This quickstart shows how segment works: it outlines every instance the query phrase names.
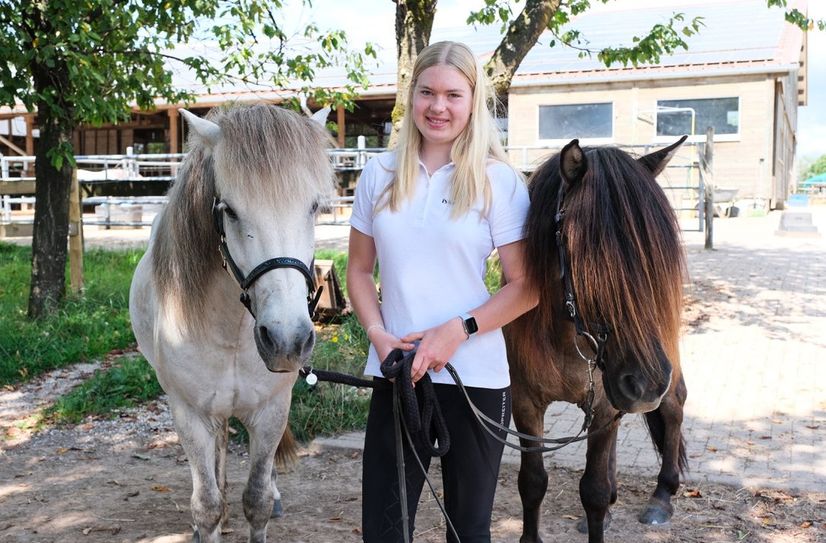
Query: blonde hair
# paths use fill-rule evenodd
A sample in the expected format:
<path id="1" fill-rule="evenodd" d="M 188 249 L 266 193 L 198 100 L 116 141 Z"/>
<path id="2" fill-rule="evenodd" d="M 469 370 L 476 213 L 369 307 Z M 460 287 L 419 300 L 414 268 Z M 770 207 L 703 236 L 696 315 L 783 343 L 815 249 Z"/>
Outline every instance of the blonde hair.
<path id="1" fill-rule="evenodd" d="M 490 206 L 491 192 L 487 171 L 487 162 L 491 158 L 507 163 L 508 159 L 501 144 L 501 135 L 494 120 L 495 96 L 491 85 L 471 50 L 463 43 L 443 41 L 428 46 L 421 51 L 416 60 L 407 96 L 405 112 L 400 130 L 394 181 L 387 187 L 375 212 L 387 207 L 396 212 L 404 201 L 412 198 L 419 173 L 419 151 L 423 140 L 412 116 L 412 105 L 418 80 L 423 71 L 431 67 L 442 65 L 455 68 L 467 79 L 472 92 L 472 108 L 468 123 L 453 143 L 449 159 L 455 164 L 451 187 L 452 219 L 463 215 L 471 209 L 481 195 L 484 199 L 483 215 L 487 213 Z"/>

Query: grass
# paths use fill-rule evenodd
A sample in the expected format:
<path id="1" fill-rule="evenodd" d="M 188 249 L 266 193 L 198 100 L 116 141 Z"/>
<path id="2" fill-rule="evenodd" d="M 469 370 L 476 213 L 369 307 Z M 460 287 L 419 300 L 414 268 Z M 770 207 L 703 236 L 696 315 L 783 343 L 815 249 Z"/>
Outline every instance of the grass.
<path id="1" fill-rule="evenodd" d="M 109 369 L 97 370 L 93 376 L 62 397 L 54 404 L 46 409 L 44 413 L 46 420 L 62 423 L 79 423 L 88 416 L 110 417 L 122 410 L 156 398 L 163 393 L 152 368 L 142 356 L 125 356 L 118 359 Z"/>
<path id="2" fill-rule="evenodd" d="M 111 368 L 96 371 L 92 377 L 62 397 L 42 414 L 46 422 L 61 424 L 77 424 L 89 416 L 108 418 L 114 417 L 118 412 L 156 398 L 163 393 L 152 368 L 141 355 L 118 358 Z M 294 386 L 289 423 L 297 439 L 306 443 L 318 435 L 331 435 L 365 428 L 370 391 L 335 384 L 321 383 L 311 388 L 300 378 Z M 359 375 L 366 359 L 368 343 L 363 330 L 353 315 L 344 316 L 341 324 L 321 328 L 311 364 L 316 368 Z M 239 421 L 233 420 L 231 424 L 239 441 L 247 441 L 248 435 Z"/>
<path id="3" fill-rule="evenodd" d="M 31 249 L 0 242 L 0 351 L 0 386 L 23 382 L 47 371 L 79 362 L 100 359 L 113 350 L 129 348 L 135 343 L 128 315 L 128 291 L 134 269 L 143 254 L 142 250 L 114 251 L 93 250 L 85 252 L 84 261 L 86 290 L 82 297 L 69 297 L 56 315 L 32 322 L 26 316 L 30 276 Z M 43 414 L 48 423 L 77 423 L 88 417 L 112 417 L 122 410 L 157 397 L 163 393 L 151 367 L 142 357 L 120 357 L 110 368 L 97 371 L 92 377 L 62 397 Z M 301 379 L 294 388 L 290 423 L 297 437 L 305 441 L 319 434 L 334 434 L 364 427 L 369 393 L 338 385 L 322 384 L 312 389 Z M 359 374 L 366 359 L 367 339 L 354 316 L 345 316 L 341 324 L 322 326 L 312 360 L 313 367 L 355 374 Z M 333 260 L 337 275 L 346 293 L 346 253 L 327 251 L 318 251 L 315 258 Z"/>
<path id="4" fill-rule="evenodd" d="M 128 316 L 128 292 L 133 270 L 143 253 L 139 250 L 117 251 L 92 250 L 84 254 L 86 289 L 83 297 L 70 297 L 55 315 L 36 321 L 29 321 L 25 315 L 30 277 L 31 248 L 0 243 L 0 329 L 0 386 L 28 380 L 46 371 L 78 362 L 99 359 L 113 350 L 128 348 L 135 343 Z M 61 398 L 43 414 L 48 423 L 77 423 L 89 416 L 112 417 L 122 410 L 158 397 L 162 391 L 149 364 L 140 356 L 118 358 L 110 368 L 98 371 L 88 380 Z M 311 388 L 300 378 L 294 386 L 290 425 L 297 439 L 305 442 L 318 435 L 331 435 L 364 428 L 371 391 L 338 384 L 320 383 Z M 368 349 L 366 334 L 353 314 L 343 316 L 339 323 L 321 326 L 311 363 L 315 368 L 361 376 Z M 316 253 L 316 259 L 333 260 L 342 288 L 346 294 L 346 253 L 324 250 Z M 496 259 L 489 263 L 486 283 L 492 292 L 498 289 L 500 269 Z M 237 421 L 234 426 L 243 440 L 245 433 Z"/>
<path id="5" fill-rule="evenodd" d="M 31 248 L 0 243 L 0 315 L 0 386 L 27 380 L 44 372 L 73 363 L 99 358 L 112 350 L 126 348 L 134 343 L 128 312 L 128 291 L 133 271 L 143 252 L 138 250 L 120 251 L 89 250 L 85 254 L 85 295 L 78 297 L 68 296 L 66 302 L 54 315 L 35 321 L 29 320 L 26 315 L 30 280 Z"/>
<path id="6" fill-rule="evenodd" d="M 311 388 L 303 379 L 299 379 L 293 389 L 293 401 L 290 416 L 290 425 L 296 438 L 301 441 L 307 441 L 318 435 L 331 435 L 365 428 L 371 389 L 359 389 L 344 385 L 321 382 Z M 333 325 L 321 330 L 312 358 L 311 364 L 313 368 L 344 373 L 361 377 L 367 355 L 368 341 L 363 329 L 353 314 L 344 317 L 340 325 Z"/>

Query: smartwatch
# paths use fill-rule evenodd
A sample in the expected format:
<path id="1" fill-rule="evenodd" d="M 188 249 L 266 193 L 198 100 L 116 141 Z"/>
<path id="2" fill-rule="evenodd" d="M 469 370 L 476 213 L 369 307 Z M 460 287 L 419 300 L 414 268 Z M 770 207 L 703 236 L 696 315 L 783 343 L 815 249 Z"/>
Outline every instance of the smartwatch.
<path id="1" fill-rule="evenodd" d="M 478 332 L 478 325 L 474 317 L 467 313 L 464 313 L 460 315 L 464 331 L 468 337 L 473 335 Z"/>

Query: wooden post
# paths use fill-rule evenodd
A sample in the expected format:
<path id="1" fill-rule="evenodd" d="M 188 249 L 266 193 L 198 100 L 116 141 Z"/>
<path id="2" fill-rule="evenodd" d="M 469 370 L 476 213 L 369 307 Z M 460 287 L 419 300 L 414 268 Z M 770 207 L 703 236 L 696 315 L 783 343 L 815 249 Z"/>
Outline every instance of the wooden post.
<path id="1" fill-rule="evenodd" d="M 34 149 L 33 130 L 34 118 L 32 114 L 28 114 L 24 116 L 26 127 L 25 145 L 26 155 L 29 156 L 34 156 Z M 28 176 L 29 163 L 24 163 L 23 169 L 24 173 L 24 176 Z"/>
<path id="2" fill-rule="evenodd" d="M 179 113 L 178 108 L 174 107 L 167 110 L 169 121 L 169 153 L 176 154 L 179 152 L 179 146 L 178 142 L 179 138 Z"/>
<path id="3" fill-rule="evenodd" d="M 708 126 L 705 145 L 703 151 L 702 161 L 702 166 L 705 170 L 705 192 L 704 196 L 705 216 L 705 241 L 704 248 L 708 250 L 713 249 L 713 232 L 714 204 L 714 186 L 713 163 L 713 148 L 714 128 Z"/>
<path id="4" fill-rule="evenodd" d="M 72 292 L 76 294 L 83 290 L 83 244 L 82 221 L 82 211 L 80 201 L 80 195 L 77 168 L 73 168 L 72 181 L 70 190 L 69 207 L 69 249 L 70 271 L 70 287 Z"/>
<path id="5" fill-rule="evenodd" d="M 345 110 L 342 106 L 338 106 L 336 111 L 337 115 L 337 122 L 338 130 L 337 143 L 340 148 L 344 148 L 345 146 L 346 125 L 345 124 Z"/>
<path id="6" fill-rule="evenodd" d="M 167 110 L 168 114 L 169 128 L 169 153 L 174 154 L 179 153 L 179 147 L 178 143 L 179 137 L 179 112 L 177 107 L 173 107 Z M 177 177 L 177 165 L 172 165 L 170 173 L 173 177 Z"/>

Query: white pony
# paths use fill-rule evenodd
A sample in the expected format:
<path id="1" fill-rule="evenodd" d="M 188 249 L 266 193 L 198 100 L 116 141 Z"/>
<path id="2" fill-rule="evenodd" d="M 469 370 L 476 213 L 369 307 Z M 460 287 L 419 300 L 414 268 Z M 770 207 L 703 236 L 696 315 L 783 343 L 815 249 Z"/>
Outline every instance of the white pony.
<path id="1" fill-rule="evenodd" d="M 250 525 L 250 542 L 265 543 L 267 523 L 278 500 L 274 456 L 287 424 L 292 388 L 299 368 L 309 358 L 316 338 L 308 309 L 308 291 L 313 285 L 311 270 L 314 250 L 314 219 L 317 208 L 333 195 L 333 174 L 326 150 L 331 140 L 322 125 L 328 110 L 322 110 L 311 119 L 281 108 L 259 104 L 212 111 L 206 120 L 184 111 L 190 129 L 189 152 L 170 191 L 168 204 L 154 223 L 148 250 L 136 268 L 130 291 L 130 313 L 139 348 L 152 365 L 168 397 L 180 440 L 189 460 L 193 485 L 191 501 L 196 543 L 218 542 L 227 517 L 225 467 L 228 418 L 234 416 L 241 420 L 250 434 L 250 473 L 243 495 L 244 513 Z M 278 453 L 293 454 L 295 445 L 288 432 Z"/>

